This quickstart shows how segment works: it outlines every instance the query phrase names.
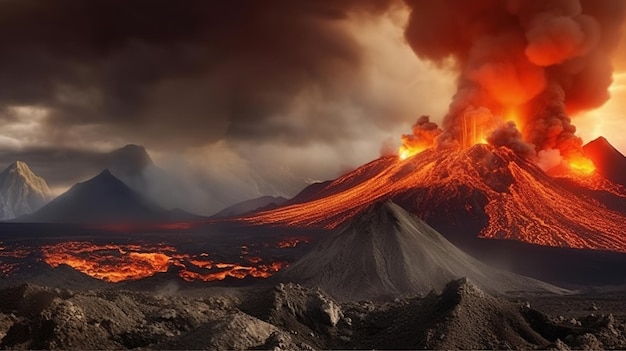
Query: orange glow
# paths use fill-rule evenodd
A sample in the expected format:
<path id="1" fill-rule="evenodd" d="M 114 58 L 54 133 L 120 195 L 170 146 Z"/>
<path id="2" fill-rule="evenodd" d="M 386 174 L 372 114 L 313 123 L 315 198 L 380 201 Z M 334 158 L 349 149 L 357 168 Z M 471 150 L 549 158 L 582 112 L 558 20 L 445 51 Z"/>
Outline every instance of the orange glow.
<path id="1" fill-rule="evenodd" d="M 18 270 L 18 266 L 20 266 L 16 263 L 0 263 L 0 276 L 3 277 L 8 277 L 12 275 Z"/>
<path id="2" fill-rule="evenodd" d="M 462 148 L 467 148 L 477 144 L 486 144 L 486 137 L 489 131 L 489 126 L 487 122 L 491 116 L 487 114 L 488 110 L 482 109 L 468 109 L 463 113 L 462 120 L 460 144 Z"/>
<path id="3" fill-rule="evenodd" d="M 421 116 L 412 127 L 412 133 L 403 135 L 401 137 L 401 145 L 398 152 L 400 160 L 405 160 L 408 158 L 434 146 L 436 138 L 441 134 L 441 130 L 435 123 L 431 123 L 428 116 Z"/>
<path id="4" fill-rule="evenodd" d="M 433 146 L 434 141 L 430 144 L 422 142 L 414 142 L 410 143 L 404 140 L 403 139 L 403 143 L 400 147 L 398 152 L 400 160 L 405 160 L 410 157 L 419 153 Z"/>
<path id="5" fill-rule="evenodd" d="M 516 126 L 519 131 L 522 132 L 524 127 L 523 121 L 520 113 L 518 109 L 513 107 L 512 108 L 508 108 L 505 113 L 503 118 L 505 122 L 510 122 L 508 121 L 515 123 Z"/>
<path id="6" fill-rule="evenodd" d="M 444 211 L 453 201 L 470 201 L 475 195 L 469 196 L 464 189 L 471 189 L 485 198 L 484 212 L 488 218 L 488 223 L 480 233 L 480 237 L 517 240 L 540 245 L 598 249 L 626 252 L 626 238 L 623 234 L 624 216 L 601 207 L 596 203 L 560 187 L 555 187 L 552 179 L 545 175 L 534 175 L 536 170 L 520 160 L 512 150 L 485 145 L 478 145 L 468 149 L 427 150 L 403 162 L 398 162 L 396 157 L 383 157 L 337 179 L 325 186 L 320 195 L 314 195 L 306 201 L 239 219 L 250 223 L 334 229 L 375 202 L 405 196 L 409 190 L 416 197 L 417 215 L 426 216 L 436 210 Z M 500 188 L 498 183 L 494 189 L 493 174 L 501 175 L 502 180 L 512 179 L 514 183 Z M 613 187 L 610 192 L 626 201 L 626 189 Z M 587 186 L 585 177 L 572 179 L 583 186 Z M 470 212 L 477 204 L 469 202 L 464 206 Z M 428 203 L 419 203 L 424 198 L 428 198 Z"/>
<path id="7" fill-rule="evenodd" d="M 275 261 L 265 264 L 260 257 L 250 257 L 246 261 L 252 265 L 224 262 L 216 262 L 207 258 L 207 254 L 192 255 L 178 253 L 176 248 L 164 244 L 152 245 L 139 245 L 131 244 L 121 245 L 111 244 L 99 245 L 88 242 L 65 242 L 42 247 L 43 261 L 52 267 L 57 267 L 64 264 L 94 278 L 114 283 L 130 280 L 137 280 L 166 272 L 173 266 L 181 268 L 178 274 L 180 278 L 190 282 L 197 280 L 206 281 L 222 280 L 228 277 L 243 279 L 249 276 L 255 278 L 268 278 L 282 268 L 287 267 L 287 262 Z M 11 268 L 1 266 L 0 270 L 4 273 Z"/>
<path id="8" fill-rule="evenodd" d="M 595 171 L 596 167 L 591 160 L 583 156 L 577 156 L 566 160 L 571 170 L 576 174 L 586 176 L 591 174 Z"/>
<path id="9" fill-rule="evenodd" d="M 86 242 L 67 242 L 54 245 L 49 245 L 42 247 L 44 262 L 54 268 L 64 264 L 94 278 L 111 282 L 118 282 L 128 280 L 135 280 L 148 277 L 160 272 L 166 272 L 171 264 L 171 257 L 164 253 L 156 253 L 134 252 L 138 248 L 128 245 L 97 245 Z M 152 248 L 171 253 L 174 248 L 166 247 Z"/>

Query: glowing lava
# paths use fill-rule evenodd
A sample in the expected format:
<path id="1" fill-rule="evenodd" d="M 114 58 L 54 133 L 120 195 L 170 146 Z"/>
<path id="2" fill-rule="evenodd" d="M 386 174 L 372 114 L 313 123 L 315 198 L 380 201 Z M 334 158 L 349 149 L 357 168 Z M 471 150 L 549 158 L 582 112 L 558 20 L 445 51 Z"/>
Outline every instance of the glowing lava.
<path id="1" fill-rule="evenodd" d="M 110 282 L 119 282 L 146 278 L 156 274 L 166 272 L 173 266 L 179 267 L 178 276 L 184 280 L 190 282 L 198 280 L 207 282 L 226 279 L 228 277 L 243 279 L 249 276 L 255 278 L 267 278 L 287 266 L 287 262 L 279 261 L 264 262 L 263 258 L 253 257 L 245 261 L 252 264 L 221 262 L 208 259 L 208 254 L 193 255 L 178 253 L 176 248 L 165 244 L 151 245 L 145 245 L 127 244 L 123 245 L 111 244 L 100 245 L 88 242 L 66 242 L 42 247 L 43 261 L 54 268 L 63 264 L 94 278 Z"/>
<path id="2" fill-rule="evenodd" d="M 153 247 L 149 248 L 159 252 L 136 252 L 142 248 L 131 245 L 98 245 L 87 242 L 67 242 L 59 244 L 43 246 L 42 251 L 44 262 L 54 268 L 64 264 L 92 277 L 111 282 L 118 282 L 128 280 L 134 280 L 149 277 L 159 272 L 166 272 L 172 263 L 172 257 L 168 255 L 174 253 L 176 249 L 169 247 Z"/>
<path id="3" fill-rule="evenodd" d="M 582 156 L 576 156 L 578 157 L 573 157 L 567 160 L 567 162 L 571 170 L 577 174 L 584 175 L 589 175 L 594 172 L 596 168 L 592 161 Z"/>
<path id="4" fill-rule="evenodd" d="M 626 238 L 623 234 L 623 225 L 626 221 L 626 216 L 603 207 L 598 202 L 563 187 L 531 162 L 521 158 L 506 147 L 497 148 L 490 145 L 475 145 L 466 149 L 426 150 L 403 162 L 392 156 L 377 159 L 337 179 L 299 203 L 260 213 L 241 219 L 250 223 L 308 227 L 334 228 L 379 200 L 392 200 L 423 219 L 454 225 L 462 232 L 469 230 L 466 226 L 481 224 L 477 234 L 481 237 L 517 240 L 541 245 L 599 249 L 626 252 Z M 626 202 L 626 189 L 615 187 L 613 195 Z"/>

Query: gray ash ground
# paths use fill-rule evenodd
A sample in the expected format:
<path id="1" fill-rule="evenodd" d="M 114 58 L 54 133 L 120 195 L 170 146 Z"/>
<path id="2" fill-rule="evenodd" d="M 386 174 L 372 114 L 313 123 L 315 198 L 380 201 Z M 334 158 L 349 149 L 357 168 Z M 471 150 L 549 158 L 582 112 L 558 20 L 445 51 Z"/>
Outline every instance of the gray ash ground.
<path id="1" fill-rule="evenodd" d="M 319 289 L 311 289 L 290 283 L 267 287 L 193 289 L 180 291 L 163 289 L 157 292 L 144 292 L 102 289 L 78 291 L 23 285 L 0 290 L 0 347 L 7 349 L 332 349 L 566 349 L 626 349 L 626 306 L 624 293 L 600 293 L 580 295 L 533 295 L 504 298 L 490 295 L 466 279 L 451 281 L 440 293 L 383 300 L 339 303 Z"/>

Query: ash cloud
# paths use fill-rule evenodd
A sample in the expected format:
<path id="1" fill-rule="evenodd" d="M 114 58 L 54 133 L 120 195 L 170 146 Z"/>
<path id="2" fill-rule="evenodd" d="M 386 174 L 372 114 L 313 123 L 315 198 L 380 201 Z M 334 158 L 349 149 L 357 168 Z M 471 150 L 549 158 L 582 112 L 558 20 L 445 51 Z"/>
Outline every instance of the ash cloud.
<path id="1" fill-rule="evenodd" d="M 298 144 L 313 140 L 338 138 L 350 128 L 347 122 L 335 117 L 335 111 L 318 109 L 318 117 L 326 123 L 315 124 L 303 117 L 291 118 L 304 108 L 313 109 L 319 101 L 331 100 L 357 88 L 363 63 L 360 43 L 345 29 L 349 16 L 380 15 L 391 6 L 392 0 L 289 1 L 285 0 L 252 1 L 136 0 L 62 0 L 53 2 L 44 0 L 5 0 L 0 3 L 0 108 L 15 106 L 38 106 L 50 110 L 45 126 L 55 133 L 69 126 L 84 125 L 103 125 L 117 127 L 114 133 L 141 136 L 138 141 L 161 138 L 163 147 L 201 145 L 224 138 L 252 140 L 281 139 L 287 143 Z"/>
<path id="2" fill-rule="evenodd" d="M 520 137 L 527 143 L 535 146 L 535 151 L 557 149 L 564 157 L 580 155 L 582 142 L 576 135 L 570 116 L 579 112 L 599 107 L 610 98 L 608 89 L 612 81 L 611 55 L 619 43 L 622 27 L 626 13 L 626 2 L 618 0 L 496 0 L 474 1 L 452 0 L 435 1 L 421 0 L 405 0 L 412 10 L 406 33 L 407 40 L 418 57 L 443 64 L 452 59 L 459 71 L 458 88 L 443 123 L 442 145 L 460 138 L 458 126 L 466 110 L 474 105 L 490 109 L 493 114 L 503 116 L 511 109 L 523 111 L 524 127 L 519 136 L 509 130 L 513 127 L 506 124 L 498 136 L 505 136 L 519 146 Z"/>

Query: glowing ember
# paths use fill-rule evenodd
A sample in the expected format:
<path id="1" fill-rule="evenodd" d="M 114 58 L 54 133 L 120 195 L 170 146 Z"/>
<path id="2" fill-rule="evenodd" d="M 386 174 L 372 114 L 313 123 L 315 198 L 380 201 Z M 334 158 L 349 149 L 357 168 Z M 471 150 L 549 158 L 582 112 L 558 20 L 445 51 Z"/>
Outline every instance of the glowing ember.
<path id="1" fill-rule="evenodd" d="M 3 277 L 8 277 L 14 274 L 19 268 L 19 264 L 15 263 L 0 263 L 0 275 Z"/>

